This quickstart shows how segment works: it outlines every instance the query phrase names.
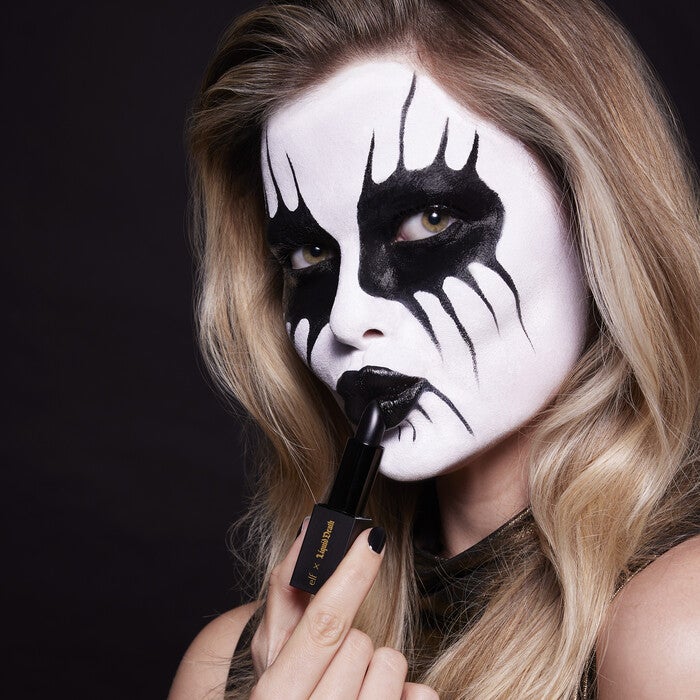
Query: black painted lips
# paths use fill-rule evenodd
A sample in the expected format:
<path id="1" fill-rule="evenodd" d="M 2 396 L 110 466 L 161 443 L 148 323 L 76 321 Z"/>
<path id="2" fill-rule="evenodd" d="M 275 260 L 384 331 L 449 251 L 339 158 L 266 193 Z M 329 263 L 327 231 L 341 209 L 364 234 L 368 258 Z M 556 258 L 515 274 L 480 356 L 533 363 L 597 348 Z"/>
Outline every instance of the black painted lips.
<path id="1" fill-rule="evenodd" d="M 373 400 L 379 401 L 387 427 L 392 428 L 402 422 L 414 406 L 421 394 L 431 384 L 424 378 L 408 376 L 384 367 L 374 366 L 366 366 L 358 371 L 346 371 L 340 378 L 337 385 L 337 390 L 344 400 L 346 416 L 356 425 L 367 404 Z"/>

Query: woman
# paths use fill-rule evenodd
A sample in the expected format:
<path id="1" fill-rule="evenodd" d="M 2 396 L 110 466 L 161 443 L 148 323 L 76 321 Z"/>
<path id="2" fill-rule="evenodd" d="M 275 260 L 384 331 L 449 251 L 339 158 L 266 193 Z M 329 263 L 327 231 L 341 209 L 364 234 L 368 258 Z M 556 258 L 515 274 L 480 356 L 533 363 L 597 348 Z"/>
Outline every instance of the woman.
<path id="1" fill-rule="evenodd" d="M 267 697 L 617 698 L 692 697 L 700 683 L 700 483 L 697 451 L 698 384 L 700 379 L 698 206 L 694 180 L 661 90 L 625 31 L 593 0 L 385 0 L 370 2 L 320 0 L 264 7 L 241 18 L 225 36 L 211 66 L 191 125 L 191 145 L 202 216 L 201 339 L 212 370 L 224 389 L 241 400 L 261 430 L 260 492 L 255 500 L 250 533 L 259 554 L 257 601 L 223 616 L 204 629 L 184 658 L 170 697 Z M 294 535 L 301 520 L 328 491 L 342 446 L 364 403 L 380 399 L 391 424 L 368 512 L 382 528 L 361 535 L 334 575 L 313 599 L 287 585 L 303 538 Z"/>

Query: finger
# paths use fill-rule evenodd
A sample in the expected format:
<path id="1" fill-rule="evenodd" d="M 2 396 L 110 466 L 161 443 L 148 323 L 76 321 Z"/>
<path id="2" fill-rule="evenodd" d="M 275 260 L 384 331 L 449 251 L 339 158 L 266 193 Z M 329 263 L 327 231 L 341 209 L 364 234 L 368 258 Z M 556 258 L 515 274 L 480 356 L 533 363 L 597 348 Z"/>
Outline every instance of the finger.
<path id="1" fill-rule="evenodd" d="M 259 676 L 271 665 L 297 625 L 306 607 L 310 596 L 306 593 L 290 586 L 289 583 L 309 521 L 308 516 L 303 522 L 299 533 L 285 558 L 271 572 L 264 613 L 251 642 L 251 651 L 255 673 Z"/>
<path id="2" fill-rule="evenodd" d="M 401 700 L 439 700 L 439 694 L 433 689 L 423 684 L 407 683 L 404 686 L 403 694 L 401 696 Z"/>
<path id="3" fill-rule="evenodd" d="M 394 649 L 383 647 L 375 651 L 364 679 L 358 700 L 374 700 L 379 697 L 385 700 L 396 700 L 401 698 L 408 669 L 407 661 L 403 654 Z"/>
<path id="4" fill-rule="evenodd" d="M 270 692 L 270 697 L 278 697 L 273 693 L 284 693 L 286 700 L 309 697 L 327 669 L 349 630 L 359 607 L 369 591 L 377 575 L 383 554 L 385 533 L 382 528 L 375 528 L 361 533 L 334 573 L 310 602 L 296 628 L 275 661 L 267 670 L 261 680 L 264 689 Z M 289 687 L 289 678 L 294 678 L 294 688 Z M 376 549 L 369 546 L 369 535 Z"/>
<path id="5" fill-rule="evenodd" d="M 311 696 L 312 700 L 356 700 L 363 683 L 366 672 L 374 653 L 374 646 L 369 636 L 356 629 L 350 629 L 343 642 Z"/>

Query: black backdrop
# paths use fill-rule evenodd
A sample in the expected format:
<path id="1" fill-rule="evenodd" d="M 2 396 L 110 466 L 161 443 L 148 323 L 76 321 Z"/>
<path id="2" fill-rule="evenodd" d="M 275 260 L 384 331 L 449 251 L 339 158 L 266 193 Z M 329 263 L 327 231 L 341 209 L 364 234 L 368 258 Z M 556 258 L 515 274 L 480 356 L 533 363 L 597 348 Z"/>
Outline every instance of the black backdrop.
<path id="1" fill-rule="evenodd" d="M 64 7 L 26 3 L 5 11 L 2 64 L 3 240 L 8 247 L 1 263 L 6 289 L 0 300 L 5 337 L 6 434 L 1 442 L 6 610 L 2 633 L 5 697 L 163 698 L 187 643 L 209 618 L 239 603 L 233 560 L 226 547 L 226 532 L 241 510 L 244 493 L 239 425 L 210 390 L 196 355 L 191 317 L 192 269 L 186 235 L 186 172 L 183 149 L 183 118 L 218 35 L 235 15 L 255 2 L 173 3 L 80 2 Z M 616 0 L 611 3 L 641 43 L 670 90 L 697 155 L 700 141 L 697 119 L 698 19 L 693 0 Z"/>

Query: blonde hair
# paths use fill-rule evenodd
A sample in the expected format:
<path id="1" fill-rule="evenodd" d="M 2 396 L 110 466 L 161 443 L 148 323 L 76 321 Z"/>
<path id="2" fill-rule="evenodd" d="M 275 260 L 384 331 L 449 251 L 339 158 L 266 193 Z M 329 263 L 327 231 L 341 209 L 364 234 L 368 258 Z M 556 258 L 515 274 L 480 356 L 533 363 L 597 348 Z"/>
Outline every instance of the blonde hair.
<path id="1" fill-rule="evenodd" d="M 349 427 L 334 400 L 297 357 L 284 331 L 280 271 L 266 249 L 259 154 L 261 128 L 273 110 L 351 61 L 408 49 L 446 91 L 529 146 L 546 162 L 566 198 L 593 300 L 591 340 L 568 381 L 538 424 L 530 471 L 530 494 L 536 537 L 494 585 L 485 612 L 472 627 L 453 636 L 421 678 L 445 698 L 575 698 L 613 592 L 626 575 L 697 524 L 700 502 L 697 447 L 700 368 L 700 269 L 698 199 L 691 166 L 663 91 L 627 33 L 603 6 L 592 0 L 320 0 L 264 6 L 241 17 L 224 36 L 210 67 L 190 127 L 200 258 L 199 332 L 204 355 L 219 386 L 243 405 L 259 428 L 260 469 L 250 528 L 263 579 L 284 553 L 312 502 L 309 488 L 320 498 L 327 488 Z M 418 486 L 379 479 L 370 506 L 371 515 L 387 529 L 390 543 L 380 577 L 356 621 L 380 645 L 390 644 L 410 655 L 416 617 L 411 530 Z M 229 697 L 246 697 L 245 678 Z"/>

